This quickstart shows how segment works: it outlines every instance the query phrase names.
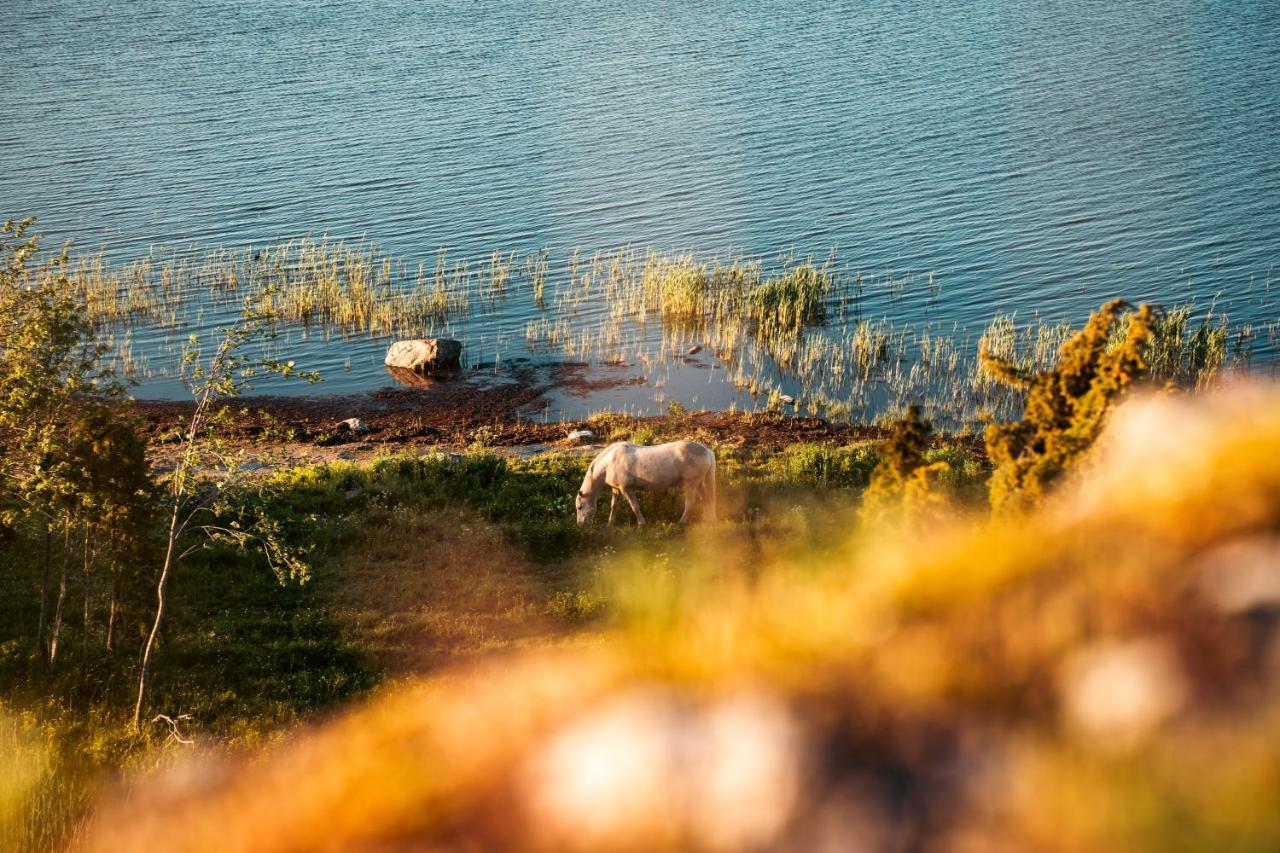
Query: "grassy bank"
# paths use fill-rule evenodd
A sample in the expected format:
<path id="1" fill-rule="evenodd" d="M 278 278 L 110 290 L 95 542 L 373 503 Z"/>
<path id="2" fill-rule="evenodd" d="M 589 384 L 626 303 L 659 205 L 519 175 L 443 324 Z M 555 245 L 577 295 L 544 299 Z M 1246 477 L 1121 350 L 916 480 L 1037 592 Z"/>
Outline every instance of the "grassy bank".
<path id="1" fill-rule="evenodd" d="M 169 775 L 143 784 L 178 786 L 163 810 L 136 799 L 104 807 L 88 847 L 101 852 L 145 848 L 170 839 L 193 851 L 444 846 L 537 850 L 830 848 L 1075 851 L 1270 850 L 1280 836 L 1272 801 L 1279 767 L 1274 710 L 1280 679 L 1274 562 L 1280 490 L 1280 396 L 1255 389 L 1209 400 L 1163 398 L 1122 410 L 1084 469 L 1038 510 L 997 516 L 953 507 L 921 523 L 882 521 L 867 529 L 853 510 L 866 448 L 796 448 L 766 459 L 729 459 L 726 478 L 737 497 L 733 523 L 717 528 L 587 531 L 550 546 L 512 506 L 551 507 L 560 460 L 497 467 L 489 458 L 389 462 L 381 469 L 308 471 L 301 491 L 315 507 L 364 498 L 389 526 L 367 530 L 378 563 L 342 552 L 371 571 L 403 565 L 387 596 L 431 587 L 419 574 L 424 558 L 391 536 L 406 529 L 467 555 L 443 574 L 471 582 L 486 619 L 366 619 L 355 636 L 385 636 L 388 646 L 417 651 L 463 634 L 518 648 L 509 656 L 381 689 L 333 722 L 192 789 Z M 375 494 L 399 501 L 423 490 L 451 506 L 409 528 Z M 502 625 L 529 624 L 513 601 L 542 610 L 535 632 L 507 634 Z M 429 654 L 396 656 L 402 672 L 439 663 Z M 519 570 L 495 584 L 482 554 Z M 554 590 L 570 593 L 580 610 L 559 610 Z M 377 595 L 366 585 L 360 608 L 371 614 Z M 455 499 L 475 494 L 460 515 Z"/>
<path id="2" fill-rule="evenodd" d="M 620 550 L 669 560 L 682 549 L 685 531 L 671 523 L 679 516 L 678 495 L 645 495 L 644 510 L 656 523 L 648 529 L 575 526 L 571 502 L 588 460 L 577 454 L 553 454 L 523 461 L 480 450 L 461 455 L 388 456 L 370 464 L 337 463 L 283 469 L 262 475 L 241 499 L 281 523 L 289 540 L 313 546 L 313 577 L 307 584 L 280 584 L 259 556 L 218 546 L 199 551 L 175 580 L 172 622 L 164 630 L 154 678 L 154 707 L 179 722 L 177 732 L 204 747 L 248 747 L 397 678 L 430 672 L 483 654 L 596 632 L 609 623 L 614 603 L 602 569 Z M 0 604 L 0 675 L 8 736 L 25 749 L 11 753 L 15 780 L 5 830 L 8 838 L 44 847 L 72 832 L 95 783 L 181 755 L 187 749 L 161 721 L 135 736 L 128 727 L 133 675 L 150 605 L 147 585 L 139 582 L 125 594 L 116 649 L 106 653 L 98 633 L 106 614 L 95 604 L 86 646 L 78 619 L 65 627 L 65 651 L 54 666 L 35 653 L 34 627 L 40 586 L 39 554 L 9 551 L 14 583 L 5 583 Z M 789 540 L 816 546 L 839 539 L 877 460 L 874 445 L 866 442 L 849 446 L 802 444 L 774 452 L 720 447 L 722 504 L 727 526 L 763 553 Z M 955 494 L 981 500 L 984 462 L 959 445 L 941 442 L 930 456 L 952 460 Z M 79 601 L 84 580 L 72 576 L 67 600 Z"/>

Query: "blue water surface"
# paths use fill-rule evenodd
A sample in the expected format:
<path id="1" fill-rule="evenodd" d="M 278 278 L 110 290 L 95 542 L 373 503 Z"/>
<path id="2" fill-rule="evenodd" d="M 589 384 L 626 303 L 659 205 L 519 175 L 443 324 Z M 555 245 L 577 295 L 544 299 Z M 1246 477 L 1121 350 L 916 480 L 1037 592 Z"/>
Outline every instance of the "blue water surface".
<path id="1" fill-rule="evenodd" d="M 1214 305 L 1261 327 L 1278 319 L 1267 294 L 1280 260 L 1280 5 L 1274 2 L 1029 0 L 994 2 L 651 2 L 247 0 L 104 3 L 93 0 L 7 0 L 0 66 L 7 92 L 0 116 L 0 206 L 4 215 L 37 214 L 48 237 L 124 259 L 158 245 L 240 246 L 305 234 L 374 241 L 414 265 L 445 245 L 458 257 L 549 247 L 558 255 L 633 244 L 701 252 L 836 254 L 845 269 L 936 278 L 930 299 L 868 295 L 865 310 L 894 320 L 980 326 L 1000 311 L 1073 321 L 1110 296 Z M 323 340 L 304 350 L 337 392 L 385 385 L 379 340 Z M 524 303 L 457 325 L 479 361 L 486 341 L 517 341 L 533 309 Z M 176 383 L 157 377 L 139 393 L 178 394 Z"/>

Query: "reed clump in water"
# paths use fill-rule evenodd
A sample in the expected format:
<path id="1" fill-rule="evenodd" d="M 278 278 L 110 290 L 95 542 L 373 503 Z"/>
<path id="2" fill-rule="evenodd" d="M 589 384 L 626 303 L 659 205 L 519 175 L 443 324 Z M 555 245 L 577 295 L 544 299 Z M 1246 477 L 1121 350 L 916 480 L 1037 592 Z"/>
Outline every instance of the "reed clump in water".
<path id="1" fill-rule="evenodd" d="M 584 291 L 603 274 L 605 295 L 611 306 L 611 315 L 645 322 L 655 316 L 671 328 L 688 332 L 716 331 L 716 343 L 731 349 L 744 335 L 792 356 L 803 328 L 823 321 L 828 300 L 840 283 L 829 264 L 820 268 L 810 261 L 783 263 L 779 269 L 767 272 L 760 259 L 714 258 L 701 262 L 689 253 L 671 256 L 649 250 L 641 257 L 630 249 L 604 261 L 596 260 L 582 280 Z"/>
<path id="2" fill-rule="evenodd" d="M 1253 329 L 1249 324 L 1233 330 L 1226 317 L 1216 313 L 1211 309 L 1197 319 L 1192 305 L 1182 305 L 1159 314 L 1152 326 L 1151 337 L 1146 349 L 1146 357 L 1152 376 L 1190 387 L 1202 388 L 1210 382 L 1223 366 L 1233 361 L 1248 361 L 1253 339 Z"/>
<path id="3" fill-rule="evenodd" d="M 414 272 L 375 246 L 305 239 L 282 242 L 265 248 L 219 249 L 198 256 L 158 250 L 116 269 L 100 254 L 78 260 L 71 269 L 70 284 L 97 323 L 140 322 L 174 327 L 181 324 L 193 305 L 224 307 L 245 296 L 261 297 L 280 320 L 306 326 L 321 325 L 351 332 L 392 334 L 432 327 L 469 312 L 473 295 L 483 294 L 492 300 L 501 297 L 512 275 L 512 258 L 495 253 L 486 264 L 473 266 L 465 261 L 450 263 L 442 251 L 431 272 L 421 263 Z"/>

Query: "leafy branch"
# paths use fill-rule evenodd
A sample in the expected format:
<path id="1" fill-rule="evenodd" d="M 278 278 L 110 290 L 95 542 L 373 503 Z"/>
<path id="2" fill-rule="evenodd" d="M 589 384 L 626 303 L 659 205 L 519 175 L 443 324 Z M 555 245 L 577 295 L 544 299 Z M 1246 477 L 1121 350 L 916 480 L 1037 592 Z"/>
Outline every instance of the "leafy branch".
<path id="1" fill-rule="evenodd" d="M 182 356 L 183 373 L 196 404 L 180 438 L 183 450 L 166 483 L 170 510 L 164 559 L 156 587 L 156 613 L 143 650 L 133 719 L 134 729 L 140 729 L 153 653 L 164 615 L 168 588 L 174 568 L 202 544 L 217 542 L 260 549 L 278 578 L 307 579 L 306 550 L 290 547 L 284 540 L 279 524 L 260 515 L 247 523 L 218 524 L 219 510 L 226 510 L 225 494 L 243 472 L 238 451 L 223 436 L 230 417 L 227 407 L 218 404 L 251 390 L 255 380 L 264 375 L 300 378 L 312 383 L 320 380 L 317 373 L 296 370 L 294 362 L 261 357 L 244 351 L 247 344 L 269 341 L 276 335 L 276 318 L 270 309 L 272 291 L 268 290 L 245 302 L 240 320 L 220 331 L 217 345 L 206 359 L 202 339 L 192 334 Z M 202 542 L 180 550 L 179 543 L 190 533 L 200 533 Z M 222 474 L 211 488 L 202 488 L 204 472 Z"/>

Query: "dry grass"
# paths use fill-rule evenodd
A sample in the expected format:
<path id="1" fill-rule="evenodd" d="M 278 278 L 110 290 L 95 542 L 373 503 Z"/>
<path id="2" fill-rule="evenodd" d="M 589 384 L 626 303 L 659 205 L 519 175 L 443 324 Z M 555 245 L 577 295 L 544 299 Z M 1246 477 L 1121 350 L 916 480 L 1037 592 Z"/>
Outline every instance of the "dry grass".
<path id="1" fill-rule="evenodd" d="M 395 334 L 432 327 L 469 312 L 473 299 L 500 298 L 511 276 L 514 259 L 495 253 L 486 263 L 450 262 L 444 250 L 437 255 L 433 270 L 421 263 L 414 270 L 384 254 L 375 246 L 303 239 L 243 250 L 218 249 L 199 255 L 158 252 L 115 269 L 101 254 L 77 259 L 71 269 L 71 282 L 94 318 L 105 323 L 128 321 L 173 326 L 202 319 L 202 314 L 250 298 L 286 322 L 381 334 Z"/>
<path id="2" fill-rule="evenodd" d="M 457 659 L 514 647 L 551 632 L 543 618 L 547 595 L 522 555 L 505 540 L 501 533 L 469 511 L 403 511 L 387 522 L 397 535 L 372 537 L 345 552 L 331 568 L 332 605 L 352 644 L 376 658 L 378 669 L 392 676 L 429 672 Z"/>

